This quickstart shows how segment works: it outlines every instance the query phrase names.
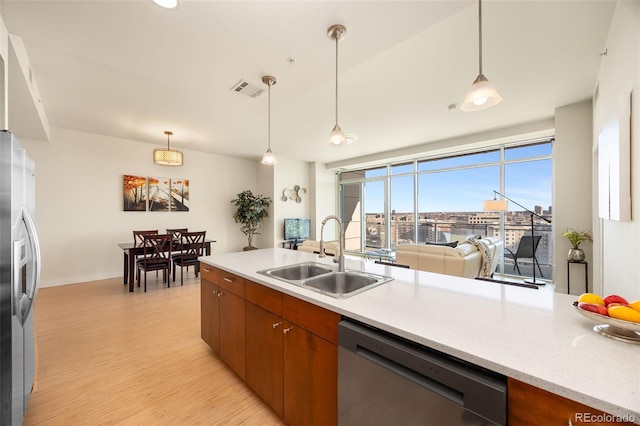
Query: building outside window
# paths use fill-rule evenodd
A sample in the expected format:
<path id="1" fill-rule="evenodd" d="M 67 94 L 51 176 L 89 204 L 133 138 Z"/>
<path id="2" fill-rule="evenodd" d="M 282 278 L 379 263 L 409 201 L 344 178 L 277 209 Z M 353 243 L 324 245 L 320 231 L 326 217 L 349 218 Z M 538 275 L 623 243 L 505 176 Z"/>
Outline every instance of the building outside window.
<path id="1" fill-rule="evenodd" d="M 515 253 L 521 238 L 531 233 L 531 215 L 515 204 L 509 202 L 509 212 L 482 212 L 483 201 L 492 198 L 495 190 L 552 221 L 552 138 L 497 146 L 479 151 L 386 164 L 366 169 L 343 171 L 339 172 L 340 212 L 346 227 L 346 250 L 374 257 L 386 254 L 392 257 L 397 245 L 462 241 L 471 235 L 498 237 L 504 241 L 505 247 Z M 534 216 L 534 235 L 542 236 L 535 255 L 545 278 L 552 279 L 552 237 L 550 224 Z M 511 259 L 501 259 L 498 272 L 518 274 Z M 531 258 L 518 261 L 521 276 L 531 275 Z"/>

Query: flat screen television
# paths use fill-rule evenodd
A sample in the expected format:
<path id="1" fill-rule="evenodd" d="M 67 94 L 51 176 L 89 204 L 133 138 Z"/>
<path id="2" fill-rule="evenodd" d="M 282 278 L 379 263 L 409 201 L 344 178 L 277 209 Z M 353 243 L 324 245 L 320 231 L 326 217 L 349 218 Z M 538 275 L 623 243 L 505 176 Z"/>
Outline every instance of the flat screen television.
<path id="1" fill-rule="evenodd" d="M 284 218 L 284 240 L 305 240 L 310 238 L 310 219 L 306 218 Z"/>

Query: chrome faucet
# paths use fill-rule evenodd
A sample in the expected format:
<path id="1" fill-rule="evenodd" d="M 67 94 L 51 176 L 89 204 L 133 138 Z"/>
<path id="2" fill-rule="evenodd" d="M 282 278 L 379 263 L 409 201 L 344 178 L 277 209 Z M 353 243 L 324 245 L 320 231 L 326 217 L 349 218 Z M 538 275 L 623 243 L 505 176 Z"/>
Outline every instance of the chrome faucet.
<path id="1" fill-rule="evenodd" d="M 324 226 L 330 219 L 334 219 L 338 222 L 339 230 L 339 251 L 337 257 L 332 260 L 338 264 L 338 272 L 345 272 L 345 259 L 344 255 L 345 241 L 345 232 L 343 224 L 340 218 L 334 215 L 328 215 L 322 222 L 320 237 L 321 237 L 319 250 L 320 252 L 319 257 L 323 258 L 327 256 L 324 251 L 324 245 L 323 234 Z"/>

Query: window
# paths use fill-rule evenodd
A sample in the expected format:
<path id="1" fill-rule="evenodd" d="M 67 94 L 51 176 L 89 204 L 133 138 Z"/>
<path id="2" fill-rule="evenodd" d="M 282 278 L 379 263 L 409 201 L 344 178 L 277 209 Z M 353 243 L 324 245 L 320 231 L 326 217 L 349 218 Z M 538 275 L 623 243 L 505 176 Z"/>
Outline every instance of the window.
<path id="1" fill-rule="evenodd" d="M 515 251 L 521 237 L 531 233 L 531 216 L 523 209 L 511 203 L 507 213 L 482 211 L 483 201 L 492 197 L 495 189 L 543 217 L 551 218 L 552 173 L 551 169 L 552 140 L 546 139 L 499 146 L 488 149 L 448 156 L 419 159 L 365 169 L 340 172 L 341 212 L 346 225 L 347 250 L 364 253 L 380 249 L 394 251 L 398 244 L 463 241 L 470 235 L 494 236 L 503 239 L 506 248 Z M 551 225 L 543 220 L 534 218 L 534 234 L 543 236 L 535 256 L 543 269 L 544 278 L 551 277 L 552 251 Z M 501 263 L 499 272 L 511 273 L 514 265 Z M 519 264 L 522 274 L 526 276 L 527 258 Z"/>

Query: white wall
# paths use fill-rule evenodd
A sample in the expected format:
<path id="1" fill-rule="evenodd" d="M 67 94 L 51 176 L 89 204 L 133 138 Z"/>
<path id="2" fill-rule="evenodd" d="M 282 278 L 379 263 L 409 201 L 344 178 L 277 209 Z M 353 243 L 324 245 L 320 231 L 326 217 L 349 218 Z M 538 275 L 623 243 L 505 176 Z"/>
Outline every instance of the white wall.
<path id="1" fill-rule="evenodd" d="M 600 259 L 594 267 L 596 291 L 605 294 L 616 293 L 632 299 L 640 299 L 640 246 L 637 241 L 640 235 L 640 104 L 640 1 L 618 1 L 611 25 L 606 47 L 607 55 L 602 57 L 598 78 L 599 84 L 599 97 L 594 105 L 594 131 L 593 146 L 597 152 L 598 136 L 604 124 L 619 113 L 619 104 L 621 97 L 633 90 L 632 102 L 631 143 L 632 220 L 625 222 L 598 219 L 598 202 L 593 202 L 595 236 L 594 246 Z"/>
<path id="2" fill-rule="evenodd" d="M 284 237 L 284 218 L 310 218 L 311 214 L 311 199 L 315 190 L 311 187 L 308 169 L 308 163 L 289 159 L 278 156 L 278 163 L 274 168 L 273 190 L 274 194 L 274 205 L 273 212 L 274 222 L 273 247 L 282 247 L 281 243 Z M 285 201 L 282 199 L 284 190 L 292 190 L 296 185 L 306 189 L 306 193 L 301 191 L 302 202 L 298 203 L 294 200 L 288 199 Z"/>
<path id="3" fill-rule="evenodd" d="M 45 287 L 122 276 L 123 270 L 123 254 L 116 243 L 132 241 L 132 230 L 137 229 L 160 229 L 186 227 L 192 230 L 206 230 L 208 238 L 218 241 L 212 247 L 212 253 L 239 251 L 246 243 L 246 239 L 233 219 L 234 206 L 230 202 L 238 192 L 246 189 L 257 190 L 257 162 L 184 150 L 185 165 L 177 168 L 154 165 L 152 161 L 152 152 L 156 145 L 63 129 L 53 128 L 51 143 L 21 140 L 28 153 L 36 161 L 36 214 L 43 259 L 41 286 Z M 189 212 L 123 212 L 123 174 L 146 176 L 189 178 L 191 207 Z"/>
<path id="4" fill-rule="evenodd" d="M 329 215 L 339 215 L 338 208 L 338 197 L 336 193 L 336 176 L 335 171 L 327 169 L 324 163 L 309 163 L 309 171 L 313 184 L 314 190 L 310 198 L 312 205 L 312 220 L 311 239 L 320 240 L 321 223 L 324 218 Z M 336 226 L 328 226 L 325 230 L 324 240 L 335 240 L 339 238 Z M 334 221 L 330 222 L 335 225 Z"/>
<path id="5" fill-rule="evenodd" d="M 555 125 L 556 133 L 553 154 L 553 221 L 552 225 L 554 232 L 554 278 L 557 292 L 567 292 L 567 254 L 571 246 L 569 241 L 561 235 L 570 227 L 580 231 L 592 231 L 592 155 L 591 151 L 592 135 L 592 104 L 591 99 L 556 109 Z M 585 292 L 584 266 L 571 265 L 571 294 L 580 294 Z M 579 247 L 584 250 L 590 271 L 593 267 L 593 248 L 591 243 L 584 243 Z"/>

